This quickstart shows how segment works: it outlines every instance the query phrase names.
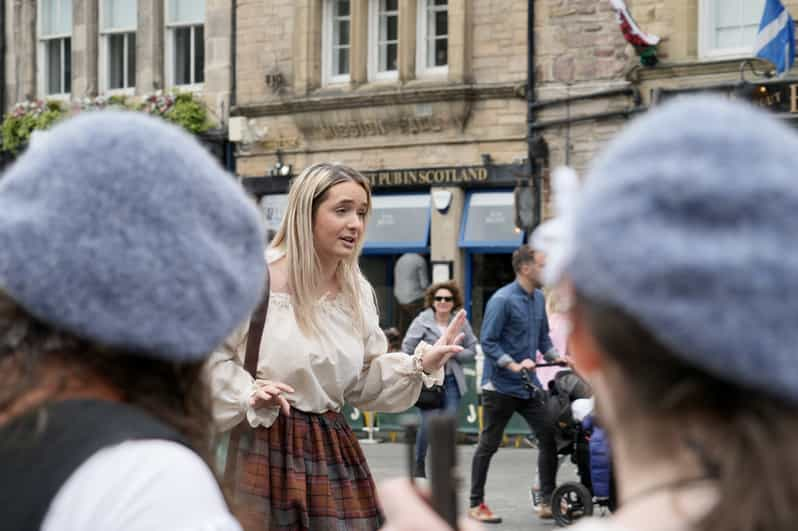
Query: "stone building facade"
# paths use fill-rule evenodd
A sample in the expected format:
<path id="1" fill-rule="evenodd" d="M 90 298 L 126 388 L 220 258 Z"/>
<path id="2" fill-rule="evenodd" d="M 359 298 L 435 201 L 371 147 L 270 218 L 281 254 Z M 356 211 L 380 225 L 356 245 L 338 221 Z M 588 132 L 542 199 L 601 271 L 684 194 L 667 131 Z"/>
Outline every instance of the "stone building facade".
<path id="1" fill-rule="evenodd" d="M 17 0 L 3 2 L 5 46 L 4 99 L 8 111 L 16 102 L 47 98 L 74 101 L 103 94 L 145 95 L 174 88 L 192 91 L 204 99 L 216 123 L 224 126 L 229 115 L 231 84 L 231 4 L 225 0 Z M 175 61 L 179 62 L 181 54 L 202 64 L 192 79 L 177 80 Z M 124 62 L 118 80 L 111 81 L 115 52 Z M 185 35 L 194 40 L 176 45 L 176 41 Z M 193 28 L 201 28 L 203 39 L 195 39 L 199 32 Z"/>
<path id="2" fill-rule="evenodd" d="M 429 258 L 435 278 L 453 278 L 463 285 L 472 320 L 478 327 L 485 301 L 497 287 L 513 278 L 508 255 L 525 237 L 516 227 L 512 189 L 529 179 L 528 130 L 535 136 L 536 167 L 543 180 L 543 216 L 549 216 L 548 169 L 565 163 L 583 172 L 596 153 L 630 118 L 674 93 L 705 89 L 753 99 L 787 115 L 798 111 L 798 86 L 753 76 L 769 67 L 759 60 L 745 67 L 765 0 L 627 0 L 626 5 L 644 31 L 661 36 L 656 67 L 641 66 L 635 50 L 625 42 L 609 0 L 266 0 L 243 2 L 217 0 L 19 0 L 4 2 L 5 42 L 4 94 L 7 109 L 15 102 L 38 97 L 79 98 L 118 91 L 139 96 L 179 85 L 204 99 L 221 130 L 228 131 L 235 144 L 235 171 L 260 200 L 269 225 L 277 226 L 289 179 L 307 165 L 321 161 L 338 161 L 365 172 L 373 184 L 376 208 L 362 265 L 378 292 L 385 326 L 396 322 L 392 265 L 401 253 L 418 252 Z M 528 6 L 534 9 L 534 101 L 531 127 L 527 125 Z M 111 69 L 109 59 L 121 46 L 134 65 L 126 75 Z M 121 27 L 105 22 L 110 9 L 117 8 Z M 787 9 L 798 12 L 798 0 L 784 0 Z M 133 31 L 134 39 L 110 35 Z"/>
<path id="3" fill-rule="evenodd" d="M 286 191 L 287 179 L 264 177 L 279 163 L 292 166 L 293 172 L 319 161 L 340 161 L 368 174 L 377 197 L 362 267 L 377 290 L 385 326 L 396 322 L 397 307 L 391 293 L 394 261 L 405 252 L 420 252 L 432 262 L 434 278 L 454 277 L 465 289 L 479 320 L 485 300 L 498 285 L 513 278 L 508 254 L 523 240 L 523 233 L 514 231 L 512 190 L 519 178 L 523 180 L 526 154 L 527 0 L 354 0 L 342 2 L 315 0 L 275 0 L 238 6 L 237 96 L 233 114 L 243 119 L 249 141 L 238 145 L 237 171 L 258 194 L 266 194 L 267 209 L 279 209 L 279 196 Z M 466 241 L 467 208 L 475 214 L 486 201 L 479 220 L 472 216 L 476 240 Z M 335 54 L 343 46 L 349 62 L 343 68 Z M 494 223 L 496 231 L 479 231 L 479 223 Z"/>
<path id="4" fill-rule="evenodd" d="M 779 82 L 756 74 L 771 70 L 773 66 L 763 61 L 749 60 L 765 2 L 761 0 L 627 0 L 626 4 L 642 30 L 661 37 L 657 54 L 660 62 L 654 67 L 642 67 L 632 46 L 625 43 L 609 1 L 595 2 L 587 0 L 550 0 L 535 3 L 542 8 L 536 26 L 539 53 L 537 61 L 538 98 L 543 106 L 537 117 L 538 125 L 549 146 L 551 166 L 567 163 L 582 172 L 604 143 L 614 135 L 627 118 L 661 101 L 665 95 L 708 91 L 736 96 L 789 113 L 790 72 Z M 781 0 L 788 11 L 798 15 L 798 0 Z M 602 90 L 631 89 L 608 96 L 601 96 Z M 557 104 L 556 99 L 571 97 L 569 104 Z M 779 101 L 767 102 L 767 94 Z M 798 111 L 798 102 L 791 111 Z"/>
<path id="5" fill-rule="evenodd" d="M 254 185 L 267 183 L 260 193 L 280 192 L 286 183 L 262 177 L 276 164 L 289 164 L 296 170 L 318 161 L 339 161 L 370 173 L 377 196 L 401 192 L 452 192 L 449 210 L 431 209 L 431 236 L 425 250 L 432 262 L 452 262 L 452 276 L 464 286 L 472 319 L 479 325 L 482 307 L 493 289 L 513 276 L 507 268 L 512 240 L 486 229 L 483 242 L 468 241 L 469 214 L 484 197 L 478 194 L 488 189 L 508 191 L 529 174 L 527 163 L 527 15 L 530 4 L 534 10 L 534 116 L 530 130 L 538 139 L 544 217 L 551 215 L 548 170 L 564 163 L 582 173 L 599 150 L 628 120 L 671 93 L 702 88 L 724 91 L 739 85 L 741 65 L 749 56 L 765 0 L 627 0 L 629 10 L 644 31 L 661 36 L 656 67 L 642 66 L 634 48 L 626 43 L 610 0 L 453 0 L 438 2 L 431 0 L 352 0 L 347 3 L 349 69 L 342 78 L 329 77 L 329 56 L 333 51 L 331 6 L 342 2 L 320 0 L 253 2 L 240 8 L 237 104 L 232 112 L 246 120 L 252 142 L 239 145 L 237 171 Z M 418 48 L 424 46 L 424 11 L 436 4 L 445 4 L 448 18 L 448 63 L 444 71 L 426 72 Z M 396 16 L 396 71 L 388 77 L 376 73 L 381 11 L 388 3 Z M 382 256 L 383 263 L 367 255 L 365 268 L 388 307 L 391 257 Z M 489 176 L 483 181 L 458 179 L 458 169 L 479 167 Z M 400 254 L 403 247 L 372 247 L 372 253 Z M 430 180 L 425 168 L 438 168 L 439 181 Z M 755 60 L 752 65 L 757 71 L 766 69 L 766 64 Z M 784 1 L 788 9 L 798 9 L 798 1 Z M 491 209 L 480 222 L 489 226 Z M 489 238 L 500 239 L 504 245 L 490 245 Z M 755 81 L 747 67 L 746 80 Z"/>

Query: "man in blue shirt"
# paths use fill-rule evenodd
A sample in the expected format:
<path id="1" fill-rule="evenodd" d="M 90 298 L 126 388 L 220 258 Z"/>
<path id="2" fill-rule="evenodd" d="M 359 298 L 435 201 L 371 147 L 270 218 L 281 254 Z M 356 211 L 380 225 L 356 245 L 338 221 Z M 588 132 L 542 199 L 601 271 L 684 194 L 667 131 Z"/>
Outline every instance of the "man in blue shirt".
<path id="1" fill-rule="evenodd" d="M 552 362 L 565 362 L 550 340 L 544 297 L 540 288 L 540 276 L 545 263 L 545 255 L 524 245 L 513 253 L 512 261 L 517 280 L 496 291 L 487 303 L 482 325 L 480 341 L 485 355 L 485 363 L 482 380 L 484 425 L 472 463 L 472 479 L 469 516 L 486 523 L 500 523 L 501 519 L 493 514 L 484 502 L 484 488 L 490 461 L 500 445 L 505 427 L 515 411 L 523 416 L 539 439 L 538 471 L 540 480 L 542 501 L 539 512 L 540 518 L 551 518 L 550 498 L 555 487 L 557 460 L 553 429 L 546 421 L 546 396 L 534 372 L 536 352 L 542 352 L 546 360 Z M 523 370 L 527 371 L 534 386 L 532 390 L 524 385 L 522 374 Z"/>

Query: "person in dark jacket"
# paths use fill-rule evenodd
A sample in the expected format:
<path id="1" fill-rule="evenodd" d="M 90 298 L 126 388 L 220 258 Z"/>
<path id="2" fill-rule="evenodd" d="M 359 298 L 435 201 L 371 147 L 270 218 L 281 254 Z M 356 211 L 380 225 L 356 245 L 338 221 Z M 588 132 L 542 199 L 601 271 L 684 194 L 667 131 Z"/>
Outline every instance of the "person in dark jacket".
<path id="1" fill-rule="evenodd" d="M 420 341 L 435 345 L 459 309 L 463 308 L 463 301 L 459 287 L 452 281 L 434 283 L 427 290 L 425 296 L 425 309 L 412 322 L 402 344 L 402 351 L 409 355 L 413 354 Z M 421 426 L 417 434 L 416 447 L 416 458 L 414 473 L 415 477 L 425 477 L 425 463 L 428 446 L 427 433 L 427 420 L 429 416 L 445 411 L 451 413 L 457 413 L 461 397 L 465 394 L 467 387 L 462 363 L 473 360 L 476 353 L 477 340 L 467 319 L 463 325 L 462 332 L 464 336 L 462 344 L 463 350 L 447 361 L 445 368 L 445 377 L 443 387 L 444 402 L 440 408 L 421 410 L 422 419 Z"/>

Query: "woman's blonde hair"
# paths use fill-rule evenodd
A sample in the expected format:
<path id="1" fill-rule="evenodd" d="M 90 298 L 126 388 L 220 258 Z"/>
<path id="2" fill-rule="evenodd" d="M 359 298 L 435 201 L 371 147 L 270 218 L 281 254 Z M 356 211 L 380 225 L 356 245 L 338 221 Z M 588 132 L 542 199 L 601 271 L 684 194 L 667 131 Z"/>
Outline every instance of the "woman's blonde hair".
<path id="1" fill-rule="evenodd" d="M 318 336 L 323 331 L 317 319 L 315 299 L 321 284 L 321 265 L 314 243 L 314 223 L 319 205 L 325 200 L 330 189 L 340 183 L 353 182 L 361 186 L 366 193 L 368 206 L 364 223 L 368 220 L 372 207 L 370 183 L 362 174 L 347 166 L 328 163 L 320 163 L 308 167 L 297 176 L 290 187 L 286 211 L 277 233 L 271 243 L 271 247 L 285 250 L 288 263 L 288 282 L 293 295 L 293 305 L 295 317 L 301 329 L 306 333 Z M 347 304 L 353 311 L 353 323 L 358 332 L 365 333 L 366 325 L 364 318 L 363 305 L 368 303 L 376 310 L 375 293 L 361 273 L 358 262 L 364 239 L 360 238 L 350 259 L 340 261 L 336 274 L 336 279 L 341 289 L 341 294 Z"/>

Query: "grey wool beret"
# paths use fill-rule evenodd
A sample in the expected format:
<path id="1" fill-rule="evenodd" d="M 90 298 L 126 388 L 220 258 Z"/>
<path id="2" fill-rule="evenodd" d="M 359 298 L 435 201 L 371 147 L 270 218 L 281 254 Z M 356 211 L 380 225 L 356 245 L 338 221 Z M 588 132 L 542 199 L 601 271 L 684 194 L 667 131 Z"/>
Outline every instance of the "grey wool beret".
<path id="1" fill-rule="evenodd" d="M 261 296 L 265 278 L 264 235 L 258 211 L 236 181 L 189 134 L 163 120 L 138 113 L 110 112 L 86 113 L 58 125 L 35 139 L 21 158 L 0 179 L 0 289 L 32 315 L 54 327 L 99 344 L 158 359 L 178 361 L 200 360 L 218 346 L 250 313 Z"/>
<path id="2" fill-rule="evenodd" d="M 574 222 L 573 255 L 566 269 L 576 289 L 588 296 L 624 310 L 683 360 L 727 381 L 798 402 L 798 148 L 798 133 L 773 117 L 746 104 L 705 96 L 677 100 L 639 118 L 618 136 L 589 170 Z"/>

